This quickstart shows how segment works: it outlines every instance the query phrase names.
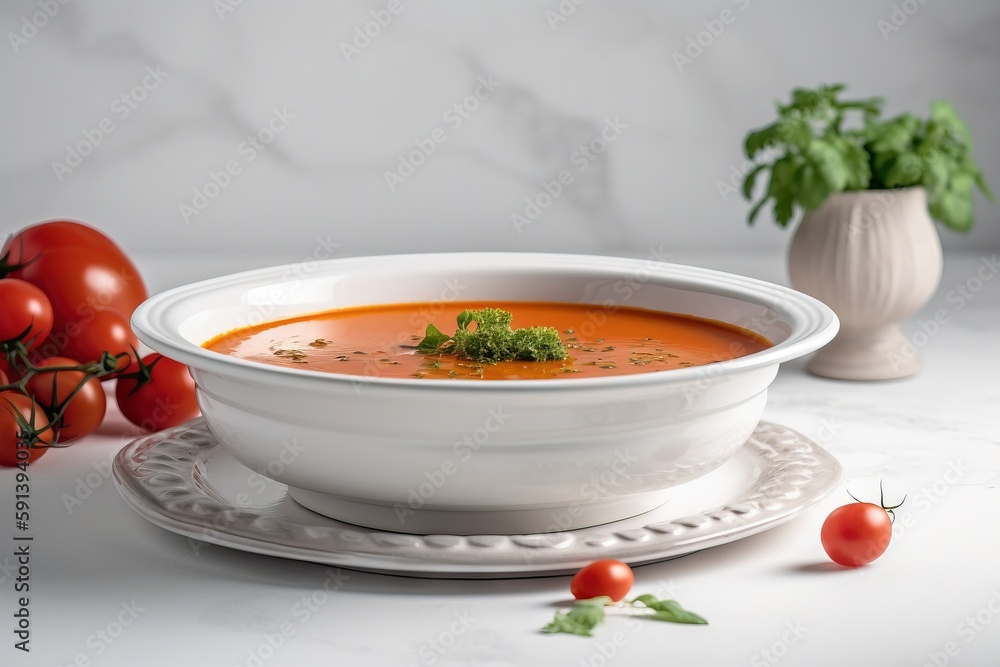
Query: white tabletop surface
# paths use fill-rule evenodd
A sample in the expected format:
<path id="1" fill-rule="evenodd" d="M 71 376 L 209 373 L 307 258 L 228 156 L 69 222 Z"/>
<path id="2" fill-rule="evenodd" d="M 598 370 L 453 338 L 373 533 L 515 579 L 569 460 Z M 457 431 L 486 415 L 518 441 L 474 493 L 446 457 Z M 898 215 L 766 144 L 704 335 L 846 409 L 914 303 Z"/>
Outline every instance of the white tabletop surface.
<path id="1" fill-rule="evenodd" d="M 573 665 L 1000 665 L 1000 344 L 1000 280 L 994 252 L 947 257 L 942 287 L 926 308 L 905 325 L 910 336 L 942 308 L 948 319 L 933 336 L 916 336 L 925 370 L 914 378 L 886 383 L 850 383 L 809 376 L 801 360 L 783 366 L 770 392 L 765 418 L 799 429 L 838 457 L 847 471 L 843 484 L 822 502 L 789 523 L 756 536 L 675 560 L 637 568 L 634 592 L 668 593 L 710 620 L 708 627 L 607 622 L 590 638 L 542 635 L 536 631 L 552 617 L 555 603 L 569 599 L 569 577 L 487 581 L 424 580 L 353 572 L 193 543 L 145 521 L 125 504 L 107 474 L 109 459 L 135 435 L 113 407 L 99 433 L 66 449 L 47 453 L 31 470 L 30 654 L 14 650 L 14 470 L 0 470 L 0 615 L 3 619 L 0 665 L 165 665 Z M 891 500 L 907 492 L 888 552 L 871 566 L 848 571 L 831 567 L 818 539 L 826 513 L 850 500 L 846 489 L 863 498 L 877 498 L 881 479 Z M 138 258 L 151 292 L 234 269 L 279 263 L 262 258 Z M 674 259 L 784 282 L 781 256 L 758 258 L 691 255 Z"/>

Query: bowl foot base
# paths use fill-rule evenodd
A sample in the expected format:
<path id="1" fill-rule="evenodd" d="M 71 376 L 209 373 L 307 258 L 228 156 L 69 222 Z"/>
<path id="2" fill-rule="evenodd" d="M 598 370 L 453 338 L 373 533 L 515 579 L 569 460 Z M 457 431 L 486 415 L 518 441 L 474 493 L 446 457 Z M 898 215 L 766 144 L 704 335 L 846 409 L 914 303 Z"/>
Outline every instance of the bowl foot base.
<path id="1" fill-rule="evenodd" d="M 591 503 L 552 507 L 505 510 L 474 510 L 414 509 L 404 503 L 391 506 L 356 501 L 297 488 L 289 487 L 287 492 L 297 503 L 315 512 L 340 521 L 384 531 L 413 534 L 474 535 L 504 535 L 550 533 L 589 527 L 633 517 L 659 507 L 667 501 L 670 490 L 642 494 Z"/>

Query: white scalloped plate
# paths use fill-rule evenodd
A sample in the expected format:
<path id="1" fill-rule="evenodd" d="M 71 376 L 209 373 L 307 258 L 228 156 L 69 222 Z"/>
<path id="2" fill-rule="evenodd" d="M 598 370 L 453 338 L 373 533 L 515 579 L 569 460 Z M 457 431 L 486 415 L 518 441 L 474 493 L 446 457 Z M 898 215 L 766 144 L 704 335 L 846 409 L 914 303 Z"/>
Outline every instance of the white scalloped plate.
<path id="1" fill-rule="evenodd" d="M 801 434 L 777 424 L 761 422 L 745 446 L 719 469 L 676 488 L 676 494 L 663 506 L 636 517 L 586 529 L 539 535 L 410 535 L 372 530 L 336 521 L 299 506 L 287 494 L 286 486 L 257 474 L 234 460 L 219 444 L 200 418 L 173 429 L 141 438 L 119 451 L 114 462 L 114 479 L 123 497 L 138 513 L 156 525 L 185 536 L 246 551 L 375 572 L 442 578 L 479 578 L 544 576 L 571 573 L 597 558 L 616 558 L 635 565 L 672 558 L 747 537 L 788 521 L 828 493 L 841 480 L 842 468 L 834 457 Z"/>

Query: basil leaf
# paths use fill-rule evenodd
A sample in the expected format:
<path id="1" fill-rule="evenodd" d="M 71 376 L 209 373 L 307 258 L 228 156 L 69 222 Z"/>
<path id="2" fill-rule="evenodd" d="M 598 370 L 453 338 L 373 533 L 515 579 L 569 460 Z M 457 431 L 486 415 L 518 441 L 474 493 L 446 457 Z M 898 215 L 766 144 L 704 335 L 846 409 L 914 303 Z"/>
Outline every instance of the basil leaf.
<path id="1" fill-rule="evenodd" d="M 424 339 L 421 340 L 417 347 L 421 350 L 430 351 L 437 350 L 451 338 L 440 331 L 432 324 L 428 324 L 426 330 Z"/>
<path id="2" fill-rule="evenodd" d="M 746 175 L 743 184 L 743 194 L 746 199 L 751 199 L 755 183 L 756 177 L 760 171 L 768 166 L 765 164 L 761 164 L 756 167 Z"/>
<path id="3" fill-rule="evenodd" d="M 659 600 L 654 596 L 646 594 L 635 598 L 632 603 L 638 602 L 656 613 L 645 617 L 658 621 L 688 624 L 708 624 L 707 620 L 695 613 L 684 609 L 681 605 L 674 600 Z"/>
<path id="4" fill-rule="evenodd" d="M 839 147 L 832 142 L 821 138 L 816 138 L 811 141 L 806 148 L 806 154 L 823 178 L 830 191 L 837 192 L 842 191 L 846 186 L 850 176 L 846 163 Z"/>
<path id="5" fill-rule="evenodd" d="M 965 187 L 968 180 L 992 201 L 992 194 L 973 156 L 972 142 L 968 127 L 948 102 L 933 101 L 929 118 L 924 119 L 909 113 L 881 120 L 883 99 L 838 100 L 845 87 L 841 84 L 792 89 L 789 104 L 776 103 L 777 119 L 771 124 L 747 133 L 743 144 L 746 155 L 755 161 L 764 149 L 773 149 L 776 157 L 757 166 L 743 179 L 743 197 L 752 201 L 760 171 L 770 171 L 767 191 L 749 210 L 748 221 L 751 225 L 764 204 L 773 200 L 772 216 L 779 225 L 786 226 L 800 210 L 817 208 L 834 192 L 884 189 L 922 185 L 928 192 L 928 207 L 933 218 L 956 231 L 966 231 L 972 226 L 972 188 Z M 843 130 L 848 114 L 861 114 L 861 126 Z"/>
<path id="6" fill-rule="evenodd" d="M 777 143 L 778 139 L 775 123 L 760 130 L 749 133 L 745 140 L 745 152 L 747 156 L 752 159 L 762 150 Z"/>
<path id="7" fill-rule="evenodd" d="M 458 328 L 462 330 L 466 330 L 471 323 L 475 321 L 475 317 L 473 311 L 467 310 L 463 310 L 457 317 Z"/>
<path id="8" fill-rule="evenodd" d="M 592 629 L 604 620 L 605 613 L 602 604 L 595 604 L 595 600 L 579 601 L 572 610 L 565 614 L 557 612 L 552 622 L 543 627 L 541 631 L 548 634 L 559 633 L 572 634 L 582 636 L 592 636 Z"/>

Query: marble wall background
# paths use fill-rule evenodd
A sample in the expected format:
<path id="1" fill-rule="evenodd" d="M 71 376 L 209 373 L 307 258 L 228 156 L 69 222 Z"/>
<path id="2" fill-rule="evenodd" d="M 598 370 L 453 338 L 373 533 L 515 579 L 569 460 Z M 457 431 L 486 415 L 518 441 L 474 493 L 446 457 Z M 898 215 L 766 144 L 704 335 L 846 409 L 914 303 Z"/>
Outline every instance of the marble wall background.
<path id="1" fill-rule="evenodd" d="M 730 0 L 678 3 L 649 0 L 514 0 L 487 3 L 464 0 L 356 0 L 348 1 L 176 0 L 172 2 L 19 0 L 0 5 L 0 25 L 6 35 L 0 65 L 4 87 L 0 191 L 4 230 L 58 215 L 79 218 L 104 228 L 132 252 L 191 250 L 213 253 L 261 253 L 292 260 L 327 242 L 341 255 L 432 250 L 485 249 L 643 253 L 650 245 L 678 253 L 709 250 L 760 251 L 783 249 L 788 236 L 767 219 L 748 230 L 744 201 L 727 185 L 738 178 L 744 132 L 771 120 L 772 102 L 796 85 L 845 81 L 857 95 L 884 94 L 891 114 L 909 109 L 924 114 L 932 98 L 950 99 L 970 124 L 987 177 L 1000 192 L 1000 5 L 989 1 L 899 0 L 820 2 Z M 1000 248 L 1000 208 L 977 199 L 975 232 L 964 236 L 942 231 L 946 248 Z M 527 226 L 511 222 L 564 169 L 568 176 L 560 194 Z M 411 172 L 399 165 L 420 143 L 435 151 Z M 591 159 L 577 150 L 602 133 L 610 140 L 604 153 Z M 368 42 L 356 37 L 374 15 L 386 22 Z M 679 66 L 676 59 L 705 30 L 701 52 Z"/>

